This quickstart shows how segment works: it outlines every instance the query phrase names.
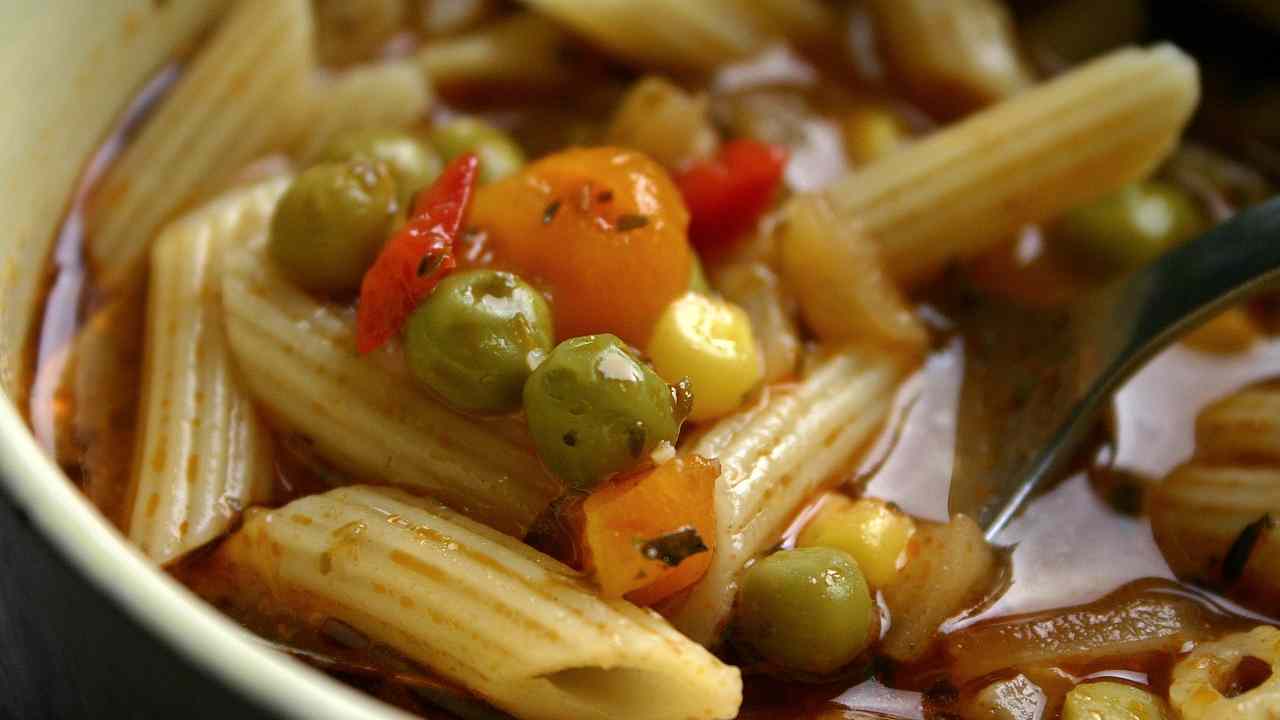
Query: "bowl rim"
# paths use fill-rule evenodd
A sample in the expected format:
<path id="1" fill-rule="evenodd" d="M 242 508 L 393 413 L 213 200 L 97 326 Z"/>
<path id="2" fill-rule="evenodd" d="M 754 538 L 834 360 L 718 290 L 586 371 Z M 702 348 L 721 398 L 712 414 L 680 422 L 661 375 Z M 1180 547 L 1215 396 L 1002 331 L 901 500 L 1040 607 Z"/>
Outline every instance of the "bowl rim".
<path id="1" fill-rule="evenodd" d="M 191 663 L 282 718 L 349 718 L 353 720 L 407 720 L 414 716 L 383 703 L 312 668 L 260 645 L 249 631 L 211 607 L 137 551 L 72 484 L 39 444 L 10 399 L 0 401 L 0 485 L 57 553 L 126 614 Z"/>

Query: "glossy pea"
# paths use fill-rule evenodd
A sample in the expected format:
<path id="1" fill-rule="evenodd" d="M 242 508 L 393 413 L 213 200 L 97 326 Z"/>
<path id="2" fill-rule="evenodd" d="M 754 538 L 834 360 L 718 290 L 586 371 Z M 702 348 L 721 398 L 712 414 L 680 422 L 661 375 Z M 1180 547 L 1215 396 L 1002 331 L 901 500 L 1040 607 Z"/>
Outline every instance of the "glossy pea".
<path id="1" fill-rule="evenodd" d="M 345 163 L 327 163 L 314 166 L 297 177 L 280 201 L 271 221 L 269 248 L 271 256 L 294 280 L 308 290 L 327 293 L 338 293 L 358 290 L 365 272 L 375 260 L 390 231 L 397 208 L 396 185 L 384 163 L 359 160 Z"/>
<path id="2" fill-rule="evenodd" d="M 318 158 L 319 162 L 344 162 L 363 159 L 373 161 L 380 161 L 386 164 L 397 184 L 401 206 L 407 208 L 415 194 L 435 180 L 443 169 L 443 162 L 439 154 L 432 146 L 410 133 L 398 130 L 375 128 L 365 128 L 338 133 L 321 152 Z"/>
<path id="3" fill-rule="evenodd" d="M 514 174 L 525 164 L 525 157 L 521 148 L 511 137 L 483 121 L 466 117 L 453 120 L 432 130 L 430 134 L 431 141 L 447 163 L 466 152 L 474 152 L 480 159 L 480 182 L 486 184 Z"/>
<path id="4" fill-rule="evenodd" d="M 638 465 L 661 441 L 676 442 L 680 425 L 671 388 L 649 367 L 636 358 L 618 337 L 606 334 L 571 338 L 559 344 L 526 382 L 523 395 L 529 428 L 539 455 L 548 468 L 577 490 L 589 490 L 606 477 Z"/>
<path id="5" fill-rule="evenodd" d="M 1179 187 L 1164 182 L 1150 181 L 1131 185 L 1090 204 L 1068 212 L 1054 228 L 1054 237 L 1060 250 L 1084 270 L 1096 272 L 1119 272 L 1136 268 L 1156 258 L 1165 251 L 1194 237 L 1207 228 L 1208 222 L 1204 212 L 1193 198 Z"/>
<path id="6" fill-rule="evenodd" d="M 458 409 L 488 412 L 504 412 L 519 409 L 526 380 L 552 349 L 554 338 L 550 309 L 540 293 L 513 274 L 489 270 L 472 270 L 448 275 L 412 314 L 405 328 L 405 347 L 408 364 L 413 376 Z"/>
<path id="7" fill-rule="evenodd" d="M 874 608 L 868 586 L 856 562 L 845 551 L 821 547 L 779 551 L 757 561 L 744 572 L 741 580 L 733 628 L 735 642 L 785 674 L 818 677 L 834 673 L 848 665 L 867 648 L 872 640 Z"/>

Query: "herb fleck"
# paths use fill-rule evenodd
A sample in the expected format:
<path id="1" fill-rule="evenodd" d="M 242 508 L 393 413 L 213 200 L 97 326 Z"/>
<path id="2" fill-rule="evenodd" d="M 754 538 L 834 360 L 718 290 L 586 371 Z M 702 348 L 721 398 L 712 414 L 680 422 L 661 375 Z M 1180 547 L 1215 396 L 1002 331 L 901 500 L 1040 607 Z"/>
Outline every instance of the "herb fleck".
<path id="1" fill-rule="evenodd" d="M 554 219 L 562 204 L 561 200 L 554 200 L 545 208 L 542 219 L 543 224 L 550 224 Z"/>
<path id="2" fill-rule="evenodd" d="M 638 458 L 643 454 L 647 433 L 646 427 L 642 421 L 637 421 L 626 429 L 628 448 L 633 458 Z"/>
<path id="3" fill-rule="evenodd" d="M 658 561 L 670 567 L 675 567 L 689 557 L 709 550 L 695 528 L 687 526 L 676 531 L 662 535 L 640 544 L 640 551 L 645 558 Z"/>
<path id="4" fill-rule="evenodd" d="M 1241 577 L 1249 561 L 1253 551 L 1265 532 L 1274 528 L 1275 522 L 1269 512 L 1245 527 L 1240 533 L 1229 549 L 1223 561 L 1223 576 L 1227 583 L 1233 583 Z"/>
<path id="5" fill-rule="evenodd" d="M 694 397 L 691 380 L 686 376 L 681 379 L 677 384 L 670 386 L 672 397 L 674 412 L 677 419 L 682 420 L 686 419 L 690 415 L 692 410 Z"/>
<path id="6" fill-rule="evenodd" d="M 417 276 L 424 277 L 436 271 L 444 262 L 445 256 L 440 253 L 431 253 L 422 258 L 417 269 Z"/>
<path id="7" fill-rule="evenodd" d="M 573 431 L 569 431 L 564 434 L 562 438 L 564 445 L 571 447 L 576 446 L 577 440 L 577 434 Z"/>
<path id="8" fill-rule="evenodd" d="M 616 227 L 618 231 L 624 232 L 645 227 L 649 223 L 649 219 L 646 215 L 638 214 L 624 214 L 619 216 L 616 222 Z"/>

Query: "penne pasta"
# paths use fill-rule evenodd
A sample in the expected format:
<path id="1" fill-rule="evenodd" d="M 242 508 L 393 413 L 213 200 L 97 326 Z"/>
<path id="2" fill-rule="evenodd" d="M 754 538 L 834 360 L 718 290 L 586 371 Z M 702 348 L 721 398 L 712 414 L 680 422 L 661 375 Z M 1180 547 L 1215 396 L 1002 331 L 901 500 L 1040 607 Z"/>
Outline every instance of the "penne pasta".
<path id="1" fill-rule="evenodd" d="M 1179 577 L 1188 577 L 1275 600 L 1280 599 L 1280 487 L 1280 388 L 1271 383 L 1245 388 L 1205 408 L 1196 421 L 1197 452 L 1191 461 L 1175 469 L 1150 494 L 1148 508 L 1154 537 L 1168 563 Z"/>
<path id="2" fill-rule="evenodd" d="M 1280 384 L 1266 383 L 1243 389 L 1206 407 L 1196 419 L 1197 458 L 1228 462 L 1242 459 L 1280 464 Z"/>
<path id="3" fill-rule="evenodd" d="M 351 314 L 314 300 L 278 272 L 260 244 L 229 257 L 224 275 L 225 319 L 231 344 L 248 388 L 284 428 L 309 440 L 321 456 L 362 481 L 382 481 L 430 494 L 471 517 L 513 535 L 522 536 L 537 517 L 562 490 L 538 463 L 524 429 L 506 419 L 483 421 L 455 413 L 420 387 L 391 353 L 362 357 L 356 353 Z"/>
<path id="4" fill-rule="evenodd" d="M 286 176 L 231 193 L 167 227 L 153 247 L 147 310 L 138 437 L 132 465 L 127 535 L 156 563 L 167 564 L 227 531 L 243 507 L 269 500 L 274 478 L 269 435 L 235 373 L 222 321 L 219 261 L 225 251 L 264 231 L 274 206 L 290 181 Z"/>
<path id="5" fill-rule="evenodd" d="M 139 281 L 145 269 L 148 249 L 159 228 L 177 211 L 198 198 L 199 193 L 220 186 L 254 158 L 292 143 L 301 125 L 308 77 L 313 64 L 311 16 L 307 0 L 243 0 L 238 3 L 162 105 L 112 167 L 95 192 L 90 211 L 88 254 L 100 283 L 110 291 L 124 290 Z"/>
<path id="6" fill-rule="evenodd" d="M 874 0 L 870 4 L 883 37 L 883 47 L 894 70 L 905 86 L 922 104 L 952 115 L 957 115 L 1009 97 L 1029 87 L 1033 81 L 1032 73 L 1020 56 L 1011 15 L 1001 0 Z"/>
<path id="7" fill-rule="evenodd" d="M 353 68 L 332 77 L 314 81 L 310 88 L 306 128 L 299 140 L 298 158 L 314 158 L 331 138 L 343 131 L 371 127 L 404 127 L 424 118 L 432 100 L 427 81 L 420 64 L 412 60 L 401 60 Z"/>
<path id="8" fill-rule="evenodd" d="M 1145 49 L 1126 49 L 1110 54 L 912 144 L 847 176 L 827 191 L 833 206 L 843 222 L 857 223 L 880 244 L 890 274 L 901 283 L 921 282 L 950 260 L 975 255 L 1008 238 L 1025 225 L 1047 221 L 1066 210 L 1098 198 L 1147 174 L 1172 151 L 1197 102 L 1200 89 L 1195 61 L 1170 45 Z"/>
<path id="9" fill-rule="evenodd" d="M 220 549 L 215 561 L 236 588 L 265 585 L 266 606 L 319 622 L 332 618 L 393 649 L 516 716 L 533 720 L 613 719 L 618 720 L 708 720 L 734 717 L 741 701 L 740 673 L 671 628 L 659 615 L 621 600 L 602 600 L 577 572 L 525 545 L 431 501 L 393 489 L 353 486 L 303 498 L 275 511 L 255 516 Z"/>
<path id="10" fill-rule="evenodd" d="M 445 89 L 471 85 L 506 88 L 519 88 L 557 86 L 571 82 L 575 68 L 565 55 L 571 39 L 560 26 L 545 17 L 531 13 L 520 13 L 460 36 L 428 42 L 418 53 L 417 57 L 425 74 L 434 86 Z"/>
<path id="11" fill-rule="evenodd" d="M 756 407 L 721 421 L 691 447 L 688 452 L 719 461 L 722 469 L 716 489 L 717 550 L 708 571 L 685 599 L 669 609 L 673 624 L 690 637 L 706 645 L 715 642 L 730 612 L 737 589 L 737 576 L 749 561 L 767 549 L 810 496 L 844 467 L 857 450 L 869 440 L 887 416 L 903 369 L 885 356 L 860 349 L 846 349 L 823 361 L 791 390 L 775 390 Z"/>
<path id="12" fill-rule="evenodd" d="M 740 58 L 761 49 L 772 40 L 789 36 L 806 43 L 835 26 L 831 12 L 816 0 L 769 0 L 763 3 L 746 0 L 703 0 L 699 2 L 685 2 L 681 0 L 602 0 L 588 4 L 571 0 L 525 0 L 525 4 L 562 22 L 599 44 L 633 61 L 650 63 L 662 67 L 709 70 L 726 61 Z M 652 22 L 654 18 L 662 18 L 662 24 Z"/>

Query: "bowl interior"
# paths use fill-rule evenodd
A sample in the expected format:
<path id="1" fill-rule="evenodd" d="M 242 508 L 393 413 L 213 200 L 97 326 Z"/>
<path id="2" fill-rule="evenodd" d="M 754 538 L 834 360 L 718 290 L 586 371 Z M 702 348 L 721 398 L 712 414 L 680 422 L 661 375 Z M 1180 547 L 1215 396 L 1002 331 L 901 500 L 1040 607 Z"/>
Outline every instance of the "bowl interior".
<path id="1" fill-rule="evenodd" d="M 0 390 L 0 487 L 62 556 L 138 622 L 204 670 L 284 716 L 384 719 L 403 715 L 338 682 L 257 645 L 246 632 L 199 601 L 182 586 L 150 565 L 106 522 L 39 447 L 22 417 L 31 373 L 33 326 L 41 310 L 48 261 L 56 230 L 84 164 L 149 75 L 192 44 L 228 3 L 221 0 L 185 0 L 178 2 L 111 0 L 89 3 L 50 3 L 21 0 L 0 5 L 0 82 L 11 102 L 0 116 L 0 213 L 8 231 L 0 236 Z"/>

